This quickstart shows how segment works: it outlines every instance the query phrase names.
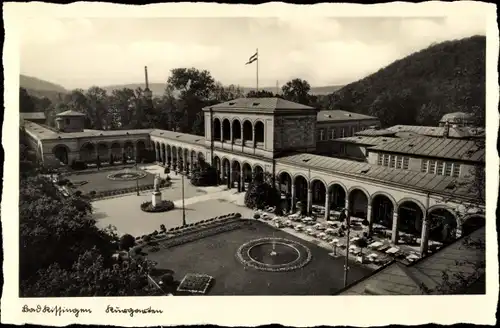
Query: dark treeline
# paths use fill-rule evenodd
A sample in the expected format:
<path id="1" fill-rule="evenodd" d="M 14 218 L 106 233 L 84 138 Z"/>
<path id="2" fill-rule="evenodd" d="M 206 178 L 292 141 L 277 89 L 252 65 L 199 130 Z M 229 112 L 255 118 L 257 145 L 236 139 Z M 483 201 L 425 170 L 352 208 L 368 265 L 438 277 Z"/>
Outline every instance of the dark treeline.
<path id="1" fill-rule="evenodd" d="M 86 129 L 123 129 L 156 128 L 203 135 L 204 129 L 202 107 L 241 97 L 278 97 L 312 106 L 319 110 L 338 109 L 375 116 L 381 119 L 383 126 L 399 124 L 420 125 L 436 125 L 444 114 L 458 111 L 469 112 L 484 117 L 485 107 L 485 37 L 477 36 L 456 41 L 447 41 L 430 47 L 397 61 L 373 74 L 356 82 L 352 83 L 329 95 L 310 95 L 311 87 L 307 81 L 297 78 L 284 84 L 279 95 L 263 90 L 244 93 L 239 87 L 232 85 L 226 87 L 214 79 L 208 71 L 191 68 L 174 68 L 166 83 L 164 95 L 147 98 L 142 88 L 113 90 L 110 94 L 100 87 L 92 87 L 87 90 L 76 89 L 66 94 L 53 95 L 49 98 L 36 96 L 20 88 L 20 110 L 24 112 L 42 111 L 46 113 L 49 125 L 53 125 L 56 114 L 69 109 L 80 111 L 87 115 Z"/>

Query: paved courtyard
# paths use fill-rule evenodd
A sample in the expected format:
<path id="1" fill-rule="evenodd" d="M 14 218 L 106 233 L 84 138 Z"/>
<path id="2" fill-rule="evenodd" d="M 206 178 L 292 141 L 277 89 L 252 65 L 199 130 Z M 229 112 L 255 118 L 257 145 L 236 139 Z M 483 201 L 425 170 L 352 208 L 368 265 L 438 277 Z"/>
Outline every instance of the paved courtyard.
<path id="1" fill-rule="evenodd" d="M 161 213 L 145 213 L 140 208 L 140 204 L 146 201 L 151 201 L 151 191 L 142 191 L 138 197 L 135 193 L 128 195 L 94 201 L 92 204 L 94 208 L 94 216 L 99 227 L 104 228 L 111 224 L 116 227 L 120 234 L 127 233 L 137 236 L 149 233 L 159 229 L 162 223 L 168 228 L 182 225 L 182 204 L 181 175 L 170 174 L 172 180 L 172 186 L 162 190 L 162 199 L 174 201 L 176 208 L 172 211 Z M 251 215 L 252 211 L 243 206 L 244 193 L 237 193 L 235 189 L 227 190 L 225 186 L 211 187 L 195 187 L 186 179 L 184 184 L 185 194 L 186 223 L 191 223 L 217 216 L 234 212 L 238 212 L 247 217 Z"/>

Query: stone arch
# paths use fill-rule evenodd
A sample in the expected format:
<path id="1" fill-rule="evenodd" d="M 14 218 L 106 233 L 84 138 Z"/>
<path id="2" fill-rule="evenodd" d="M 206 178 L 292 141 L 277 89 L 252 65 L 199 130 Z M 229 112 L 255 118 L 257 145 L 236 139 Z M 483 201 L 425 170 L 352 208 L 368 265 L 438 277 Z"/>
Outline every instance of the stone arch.
<path id="1" fill-rule="evenodd" d="M 397 202 L 397 207 L 399 208 L 403 203 L 407 202 L 411 202 L 415 203 L 419 207 L 423 214 L 424 213 L 426 212 L 426 208 L 420 201 L 410 197 L 406 197 L 401 199 Z"/>
<path id="2" fill-rule="evenodd" d="M 330 194 L 330 209 L 333 210 L 340 211 L 344 209 L 346 204 L 347 190 L 346 186 L 342 183 L 337 181 L 330 183 L 328 186 L 328 191 Z"/>
<path id="3" fill-rule="evenodd" d="M 190 155 L 190 160 L 194 168 L 195 165 L 197 165 L 197 155 L 195 150 L 191 150 Z"/>
<path id="4" fill-rule="evenodd" d="M 240 162 L 236 159 L 233 159 L 231 163 L 231 180 L 234 184 L 234 182 L 240 183 L 241 166 Z"/>
<path id="5" fill-rule="evenodd" d="M 222 157 L 221 161 L 223 178 L 224 181 L 227 182 L 229 181 L 230 169 L 230 162 L 226 157 Z"/>
<path id="6" fill-rule="evenodd" d="M 213 136 L 214 140 L 218 141 L 222 141 L 221 130 L 221 122 L 219 118 L 214 118 L 213 125 L 214 123 L 213 132 Z"/>
<path id="7" fill-rule="evenodd" d="M 370 198 L 370 195 L 365 188 L 359 186 L 355 186 L 350 188 L 347 194 L 349 201 L 348 203 L 349 207 L 349 211 L 352 216 L 362 218 L 367 218 L 367 211 Z"/>
<path id="8" fill-rule="evenodd" d="M 432 240 L 444 243 L 449 243 L 457 238 L 457 231 L 460 227 L 460 223 L 455 212 L 449 206 L 443 205 L 436 205 L 429 208 L 428 213 L 428 217 L 427 221 L 429 226 L 429 239 Z"/>
<path id="9" fill-rule="evenodd" d="M 233 144 L 236 140 L 240 140 L 242 139 L 241 130 L 241 124 L 239 119 L 235 118 L 232 122 L 231 124 L 232 126 L 232 134 Z"/>
<path id="10" fill-rule="evenodd" d="M 265 130 L 263 121 L 257 120 L 255 123 L 254 129 L 255 131 L 255 145 L 257 145 L 257 143 L 264 143 Z"/>
<path id="11" fill-rule="evenodd" d="M 216 155 L 214 155 L 213 160 L 213 166 L 216 170 L 217 171 L 218 183 L 219 185 L 221 178 L 222 167 L 221 164 L 221 159 Z"/>
<path id="12" fill-rule="evenodd" d="M 251 121 L 247 119 L 246 118 L 243 122 L 243 141 L 252 141 L 253 143 L 253 125 Z"/>
<path id="13" fill-rule="evenodd" d="M 485 216 L 481 214 L 472 214 L 465 216 L 461 225 L 461 236 L 465 236 L 469 235 L 473 232 L 485 226 Z"/>
<path id="14" fill-rule="evenodd" d="M 197 157 L 198 162 L 203 162 L 205 161 L 205 157 L 203 153 L 204 152 L 198 152 Z"/>
<path id="15" fill-rule="evenodd" d="M 127 160 L 132 159 L 134 159 L 134 144 L 132 141 L 128 140 L 124 142 L 123 150 L 124 154 L 125 155 Z"/>
<path id="16" fill-rule="evenodd" d="M 222 122 L 222 135 L 223 141 L 230 141 L 231 139 L 231 125 L 229 119 L 225 118 L 224 118 Z"/>
<path id="17" fill-rule="evenodd" d="M 311 179 L 312 199 L 312 204 L 315 205 L 319 205 L 323 206 L 325 205 L 326 197 L 327 185 L 323 179 L 316 177 Z"/>
<path id="18" fill-rule="evenodd" d="M 395 209 L 398 203 L 395 199 L 391 194 L 384 191 L 378 191 L 370 195 L 370 203 L 371 205 L 376 196 L 384 196 L 388 198 L 392 203 L 392 204 Z"/>
<path id="19" fill-rule="evenodd" d="M 96 148 L 94 144 L 90 142 L 87 142 L 83 144 L 80 149 L 80 159 L 87 162 L 88 161 L 94 161 L 96 158 Z"/>
<path id="20" fill-rule="evenodd" d="M 250 183 L 252 180 L 252 169 L 251 165 L 247 162 L 243 162 L 242 167 L 242 173 L 244 177 L 244 182 L 246 183 Z"/>
<path id="21" fill-rule="evenodd" d="M 69 156 L 70 150 L 68 146 L 64 144 L 59 144 L 55 146 L 54 146 L 52 150 L 52 152 L 56 159 L 57 159 L 62 163 L 66 164 L 66 166 L 69 162 Z"/>
<path id="22" fill-rule="evenodd" d="M 413 234 L 420 235 L 422 230 L 422 221 L 424 217 L 425 211 L 420 205 L 417 201 L 411 198 L 406 198 L 398 202 L 397 214 L 398 212 L 398 230 L 403 232 Z M 392 219 L 391 222 L 392 225 Z"/>
<path id="23" fill-rule="evenodd" d="M 280 191 L 286 194 L 291 194 L 292 182 L 293 181 L 292 176 L 288 171 L 284 170 L 278 172 L 277 176 L 277 180 L 280 188 Z"/>
<path id="24" fill-rule="evenodd" d="M 111 153 L 113 158 L 113 162 L 117 161 L 122 159 L 122 146 L 119 142 L 115 141 L 111 143 Z"/>
<path id="25" fill-rule="evenodd" d="M 146 142 L 145 140 L 138 140 L 136 143 L 136 155 L 140 163 L 147 155 L 146 153 L 147 149 Z"/>
<path id="26" fill-rule="evenodd" d="M 99 142 L 97 145 L 97 154 L 99 157 L 99 161 L 108 160 L 109 156 L 109 147 L 107 143 L 103 142 Z"/>
<path id="27" fill-rule="evenodd" d="M 159 142 L 154 142 L 154 147 L 156 159 L 157 162 L 161 161 L 161 147 Z"/>
<path id="28" fill-rule="evenodd" d="M 299 173 L 300 174 L 295 174 L 293 178 L 293 187 L 295 191 L 295 198 L 299 201 L 304 204 L 307 204 L 307 196 L 308 192 L 309 182 L 305 176 L 303 175 Z"/>
<path id="29" fill-rule="evenodd" d="M 379 191 L 370 196 L 370 204 L 372 209 L 370 221 L 373 225 L 373 223 L 379 224 L 389 229 L 392 229 L 393 219 L 394 215 L 394 211 L 397 210 L 397 203 L 391 195 L 385 192 Z"/>
<path id="30" fill-rule="evenodd" d="M 254 180 L 257 180 L 264 179 L 264 168 L 259 164 L 254 164 L 252 171 L 253 172 L 253 176 Z"/>

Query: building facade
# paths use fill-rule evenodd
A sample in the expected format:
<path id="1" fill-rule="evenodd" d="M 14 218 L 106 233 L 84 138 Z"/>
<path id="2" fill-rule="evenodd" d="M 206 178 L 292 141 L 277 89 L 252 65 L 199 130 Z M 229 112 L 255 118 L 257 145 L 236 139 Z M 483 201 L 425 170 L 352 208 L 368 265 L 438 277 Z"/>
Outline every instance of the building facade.
<path id="1" fill-rule="evenodd" d="M 415 153 L 411 155 L 396 150 L 410 147 L 406 145 L 386 146 L 398 140 L 366 148 L 367 162 L 361 162 L 318 155 L 318 131 L 336 126 L 331 122 L 318 122 L 318 114 L 314 108 L 276 98 L 243 98 L 204 108 L 205 137 L 157 129 L 112 131 L 83 130 L 83 117 L 74 113 L 58 114 L 59 130 L 31 122 L 25 122 L 24 131 L 30 147 L 36 150 L 41 162 L 46 165 L 60 164 L 66 165 L 76 160 L 92 163 L 98 159 L 104 165 L 111 160 L 133 160 L 144 150 L 154 151 L 156 161 L 163 166 L 182 171 L 189 171 L 201 159 L 217 169 L 220 181 L 230 187 L 237 186 L 242 192 L 255 175 L 268 173 L 284 195 L 288 210 L 294 210 L 299 201 L 305 204 L 310 212 L 314 204 L 325 207 L 325 219 L 346 207 L 353 216 L 367 219 L 371 225 L 377 223 L 386 226 L 391 232 L 392 243 L 397 243 L 401 232 L 421 235 L 421 251 L 425 252 L 429 239 L 444 242 L 453 240 L 484 222 L 484 206 L 469 188 L 471 183 L 466 174 L 471 169 L 467 166 L 482 161 L 480 152 L 467 159 L 471 149 L 463 147 L 461 152 Z M 356 121 L 357 128 L 369 127 L 378 120 L 365 119 Z M 422 170 L 424 158 L 443 161 L 428 165 L 426 170 Z M 429 218 L 438 223 L 429 228 Z M 416 143 L 412 149 L 420 147 Z"/>

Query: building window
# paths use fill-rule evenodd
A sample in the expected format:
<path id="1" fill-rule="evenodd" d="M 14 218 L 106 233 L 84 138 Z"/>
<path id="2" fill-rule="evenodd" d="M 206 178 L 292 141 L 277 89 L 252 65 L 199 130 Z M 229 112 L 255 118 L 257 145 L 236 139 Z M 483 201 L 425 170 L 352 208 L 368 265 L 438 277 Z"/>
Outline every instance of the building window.
<path id="1" fill-rule="evenodd" d="M 320 129 L 319 132 L 319 140 L 321 141 L 325 140 L 325 133 L 324 129 Z"/>
<path id="2" fill-rule="evenodd" d="M 421 167 L 421 172 L 423 172 L 427 173 L 428 171 L 428 167 L 429 161 L 427 160 L 422 160 Z"/>
<path id="3" fill-rule="evenodd" d="M 380 165 L 384 164 L 383 163 L 383 155 L 379 153 L 378 156 L 377 164 Z"/>
<path id="4" fill-rule="evenodd" d="M 356 132 L 356 128 L 354 125 L 352 128 L 352 136 L 354 136 Z"/>
<path id="5" fill-rule="evenodd" d="M 409 157 L 403 157 L 403 169 L 407 170 L 409 167 Z"/>
<path id="6" fill-rule="evenodd" d="M 389 155 L 385 154 L 383 156 L 383 164 L 384 166 L 388 166 L 389 162 Z"/>
<path id="7" fill-rule="evenodd" d="M 447 176 L 452 176 L 453 163 L 447 162 L 445 164 L 445 169 L 444 167 L 445 172 L 444 175 Z"/>
<path id="8" fill-rule="evenodd" d="M 331 137 L 331 141 L 332 140 L 336 138 L 336 131 L 333 127 L 330 132 L 331 134 L 330 139 Z"/>
<path id="9" fill-rule="evenodd" d="M 346 154 L 346 146 L 345 144 L 341 144 L 340 146 L 340 150 L 341 154 Z"/>
<path id="10" fill-rule="evenodd" d="M 437 175 L 444 175 L 444 162 L 440 161 L 438 161 L 437 164 Z"/>
<path id="11" fill-rule="evenodd" d="M 341 133 L 340 137 L 343 138 L 345 137 L 345 129 L 343 128 L 341 129 Z"/>
<path id="12" fill-rule="evenodd" d="M 432 160 L 430 160 L 429 163 L 429 167 L 428 172 L 432 174 L 435 174 L 436 172 L 436 161 Z"/>
<path id="13" fill-rule="evenodd" d="M 68 118 L 65 119 L 65 124 L 68 125 L 70 124 L 70 119 Z"/>
<path id="14" fill-rule="evenodd" d="M 455 177 L 459 177 L 460 175 L 460 171 L 461 165 L 456 163 L 454 163 L 453 168 L 453 175 L 451 176 Z"/>
<path id="15" fill-rule="evenodd" d="M 401 156 L 397 156 L 397 159 L 396 168 L 401 169 L 403 165 L 403 157 Z"/>
<path id="16" fill-rule="evenodd" d="M 390 157 L 390 166 L 391 168 L 395 168 L 396 158 L 396 156 L 392 155 Z"/>

